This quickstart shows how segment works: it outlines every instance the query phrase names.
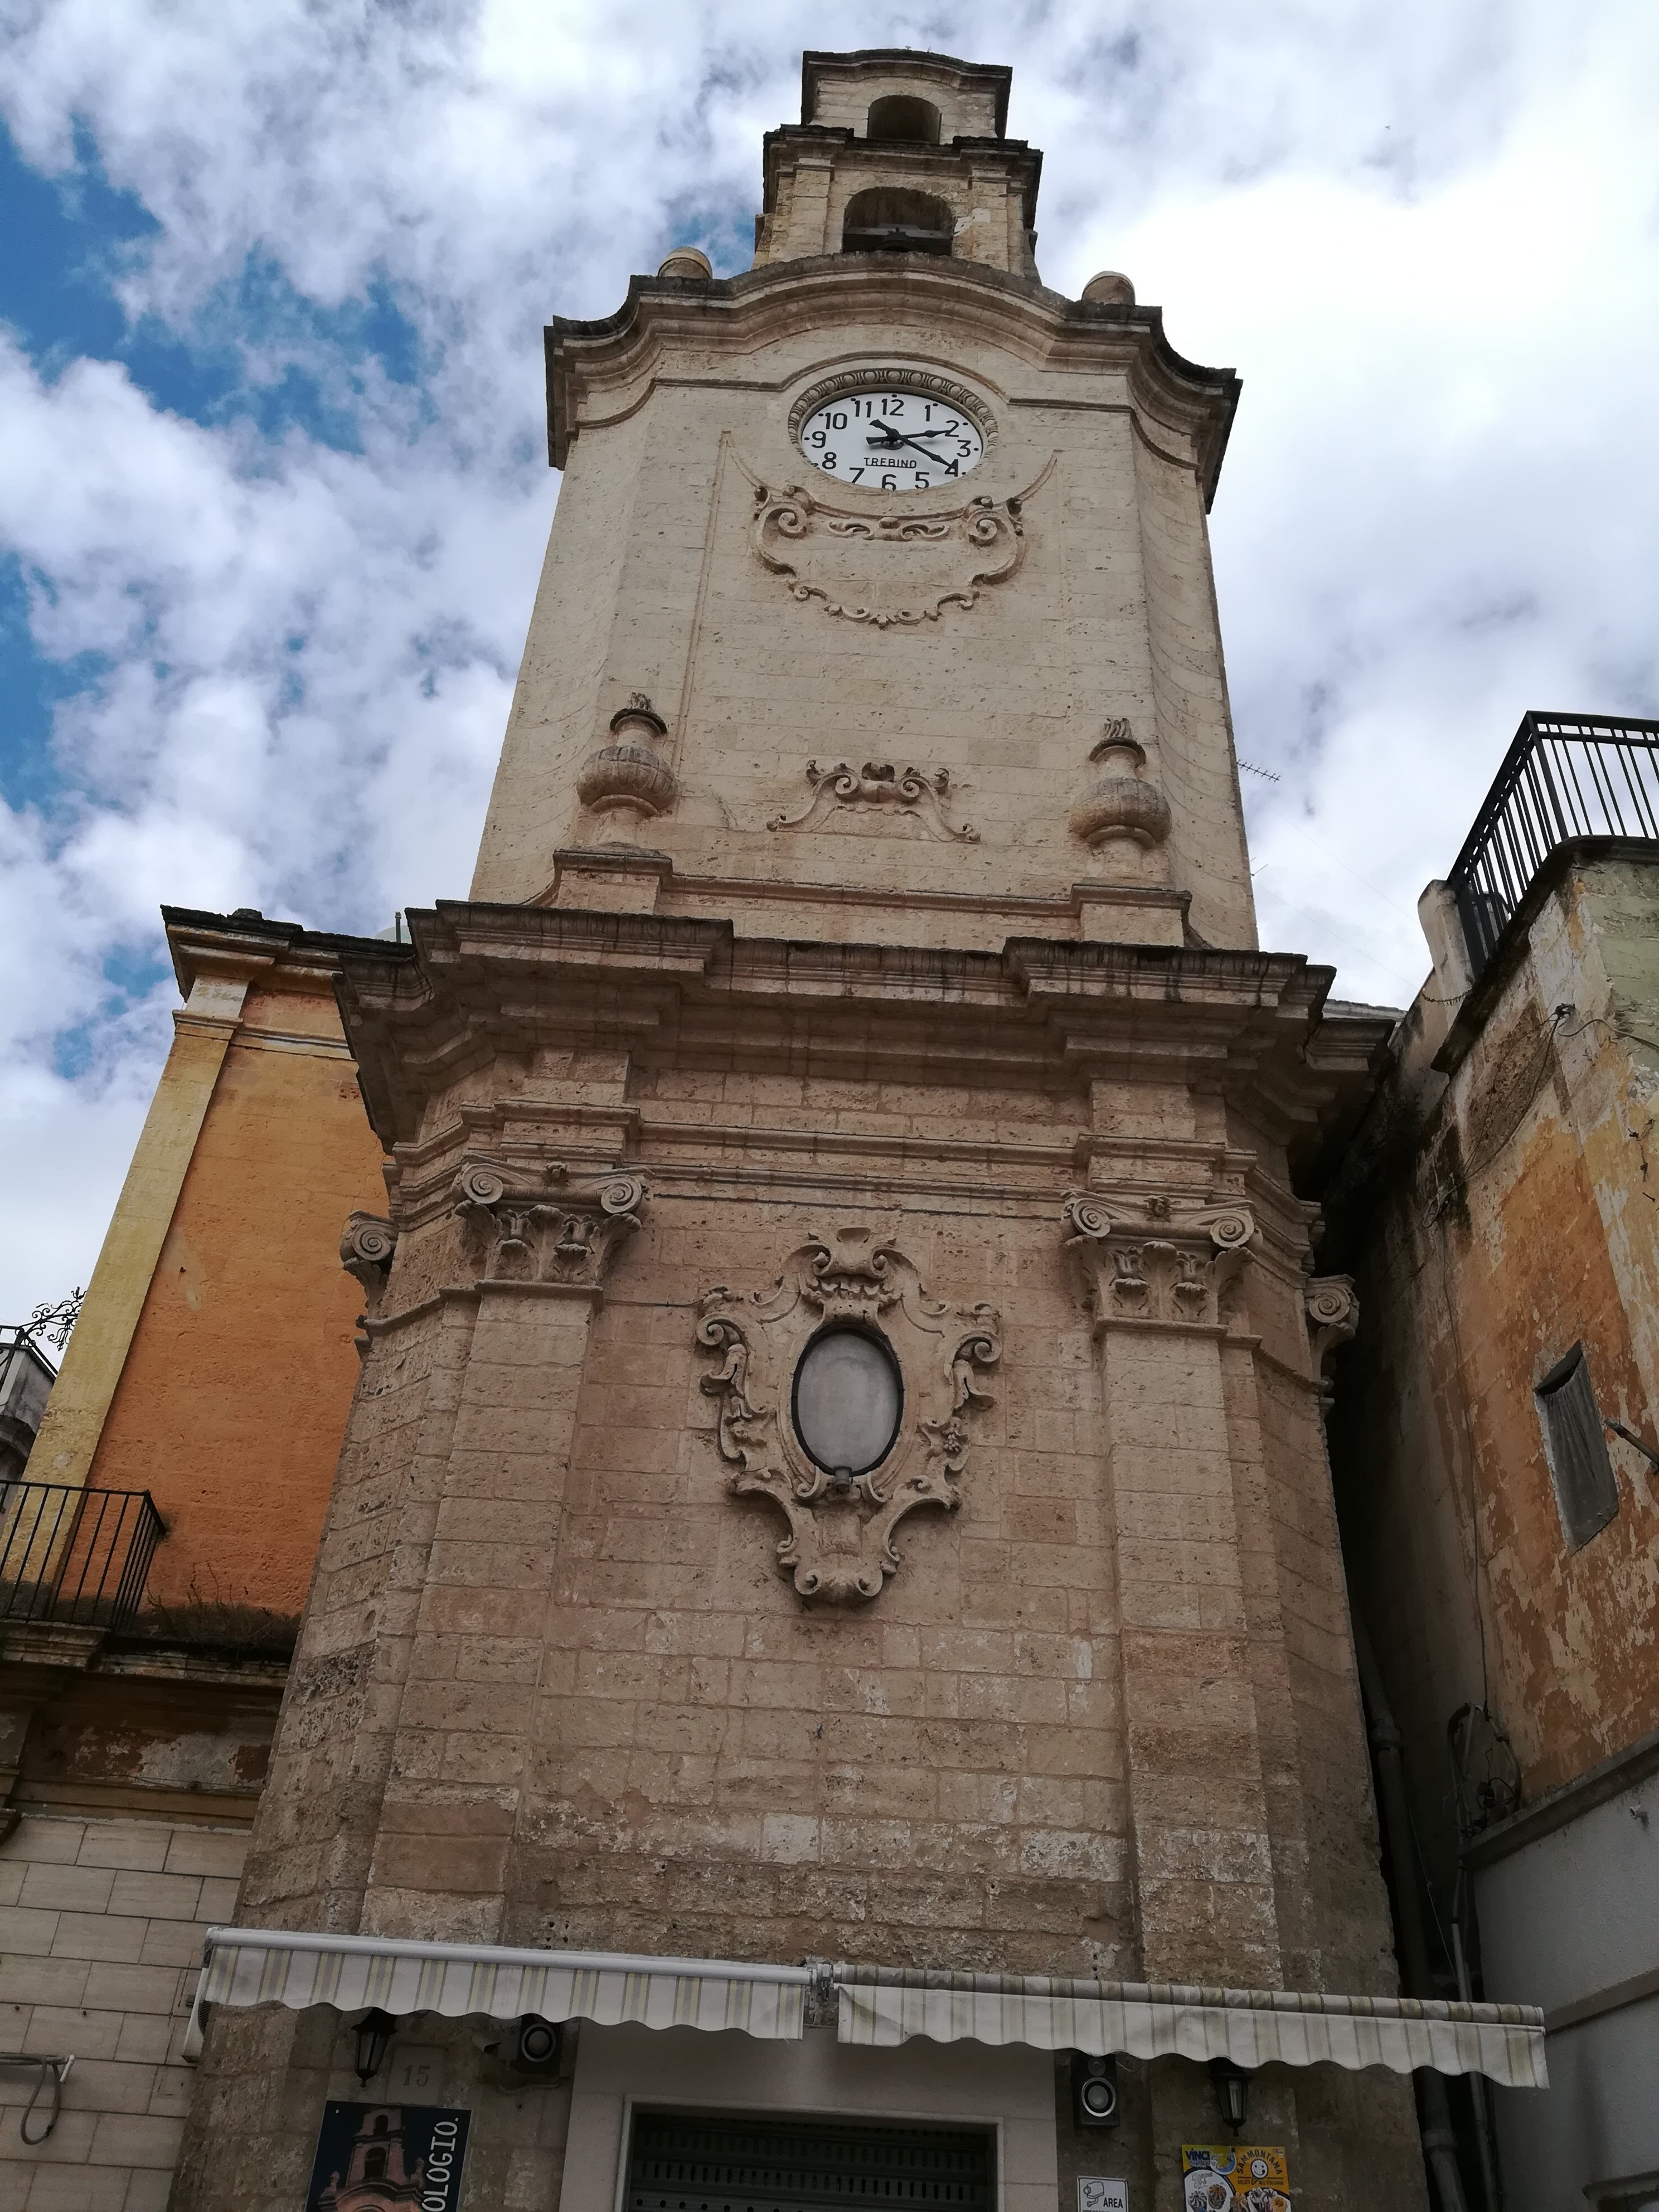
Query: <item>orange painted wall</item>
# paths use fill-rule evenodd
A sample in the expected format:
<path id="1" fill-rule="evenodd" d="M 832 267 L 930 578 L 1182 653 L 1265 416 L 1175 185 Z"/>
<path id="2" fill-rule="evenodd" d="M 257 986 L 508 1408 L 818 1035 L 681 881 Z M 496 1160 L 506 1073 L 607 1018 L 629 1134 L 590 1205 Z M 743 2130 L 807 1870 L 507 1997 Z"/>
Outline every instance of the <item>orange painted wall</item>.
<path id="1" fill-rule="evenodd" d="M 219 1076 L 92 1465 L 95 1487 L 149 1490 L 170 1528 L 150 1570 L 148 1599 L 173 1609 L 200 1603 L 252 1607 L 297 1616 L 305 1598 L 358 1365 L 353 1337 L 363 1292 L 338 1261 L 339 1236 L 351 1210 L 384 1211 L 380 1147 L 368 1126 L 332 999 L 319 992 L 252 989 Z M 306 1036 L 335 1052 L 305 1050 Z"/>

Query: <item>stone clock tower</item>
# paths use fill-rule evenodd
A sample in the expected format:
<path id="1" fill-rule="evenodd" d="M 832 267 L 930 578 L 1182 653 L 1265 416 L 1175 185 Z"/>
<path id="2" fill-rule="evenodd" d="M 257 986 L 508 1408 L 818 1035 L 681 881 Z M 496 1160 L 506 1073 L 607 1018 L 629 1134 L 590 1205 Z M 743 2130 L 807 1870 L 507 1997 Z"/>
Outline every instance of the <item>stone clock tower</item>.
<path id="1" fill-rule="evenodd" d="M 1298 2207 L 1422 2202 L 1408 2068 L 1486 2063 L 1510 2025 L 1400 2010 L 1322 1431 L 1322 1355 L 1353 1325 L 1346 1285 L 1313 1278 L 1311 1186 L 1325 1133 L 1359 1097 L 1385 1025 L 1325 1002 L 1330 971 L 1257 949 L 1205 525 L 1238 387 L 1182 360 L 1120 276 L 1063 299 L 1036 273 L 1036 151 L 1006 135 L 1009 72 L 916 52 L 806 56 L 802 122 L 769 135 L 754 266 L 723 281 L 684 249 L 600 323 L 555 322 L 546 337 L 551 456 L 564 479 L 471 898 L 410 916 L 413 945 L 344 953 L 342 1005 L 391 1193 L 384 1224 L 354 1218 L 364 1364 L 238 1916 L 209 1961 L 203 2075 L 178 2203 L 296 2205 L 325 2097 L 353 2097 L 366 2007 L 426 2069 L 422 2101 L 469 2111 L 467 2201 L 584 2211 L 753 2202 L 787 2166 L 793 2203 L 841 2203 L 849 2170 L 908 2193 L 1070 2211 L 1079 2173 L 1122 2180 L 1135 2209 L 1187 2205 L 1182 2146 L 1228 2141 L 1217 2096 L 1248 2095 L 1235 2135 L 1282 2148 Z M 557 2059 L 518 2041 L 524 2014 L 555 2024 Z M 1075 2102 L 1090 2061 L 1111 2126 Z"/>

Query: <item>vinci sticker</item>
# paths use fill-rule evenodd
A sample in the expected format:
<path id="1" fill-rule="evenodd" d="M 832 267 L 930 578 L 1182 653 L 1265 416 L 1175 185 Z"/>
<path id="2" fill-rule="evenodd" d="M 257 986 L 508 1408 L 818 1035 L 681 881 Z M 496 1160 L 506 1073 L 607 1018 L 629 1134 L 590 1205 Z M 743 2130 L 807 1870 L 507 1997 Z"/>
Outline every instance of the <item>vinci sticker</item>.
<path id="1" fill-rule="evenodd" d="M 1245 2145 L 1182 2145 L 1182 2151 L 1184 2212 L 1293 2212 L 1283 2148 Z"/>
<path id="2" fill-rule="evenodd" d="M 305 2212 L 458 2212 L 470 2114 L 466 2109 L 329 2102 L 325 2104 Z"/>

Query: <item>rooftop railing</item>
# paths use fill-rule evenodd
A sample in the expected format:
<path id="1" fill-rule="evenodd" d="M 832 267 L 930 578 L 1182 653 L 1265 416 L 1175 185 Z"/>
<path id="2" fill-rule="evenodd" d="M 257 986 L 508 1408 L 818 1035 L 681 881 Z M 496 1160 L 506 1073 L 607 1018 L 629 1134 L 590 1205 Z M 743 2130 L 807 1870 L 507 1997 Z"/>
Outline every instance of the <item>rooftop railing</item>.
<path id="1" fill-rule="evenodd" d="M 130 1624 L 142 1601 L 151 1560 L 166 1528 L 149 1493 L 98 1490 L 24 1480 L 0 1486 L 0 1629 L 21 1624 L 121 1629 Z"/>
<path id="2" fill-rule="evenodd" d="M 1613 836 L 1659 841 L 1659 721 L 1534 712 L 1525 715 L 1448 879 L 1457 904 L 1474 975 L 1478 977 L 1492 955 L 1503 931 L 1551 852 L 1573 837 Z"/>

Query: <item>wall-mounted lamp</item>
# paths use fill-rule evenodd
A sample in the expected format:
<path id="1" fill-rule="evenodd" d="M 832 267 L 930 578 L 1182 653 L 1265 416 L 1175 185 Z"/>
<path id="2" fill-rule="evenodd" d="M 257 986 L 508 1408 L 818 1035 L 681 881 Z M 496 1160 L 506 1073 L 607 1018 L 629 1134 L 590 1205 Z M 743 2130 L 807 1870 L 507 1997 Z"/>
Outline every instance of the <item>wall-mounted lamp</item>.
<path id="1" fill-rule="evenodd" d="M 1210 2060 L 1209 2069 L 1221 2118 L 1231 2133 L 1236 2136 L 1246 2123 L 1251 2073 L 1223 2056 Z"/>
<path id="2" fill-rule="evenodd" d="M 356 2067 L 360 2082 L 365 2085 L 380 2071 L 384 2063 L 398 2024 L 393 2017 L 377 2007 L 366 2013 L 356 2028 Z"/>

